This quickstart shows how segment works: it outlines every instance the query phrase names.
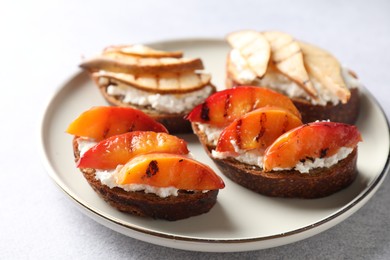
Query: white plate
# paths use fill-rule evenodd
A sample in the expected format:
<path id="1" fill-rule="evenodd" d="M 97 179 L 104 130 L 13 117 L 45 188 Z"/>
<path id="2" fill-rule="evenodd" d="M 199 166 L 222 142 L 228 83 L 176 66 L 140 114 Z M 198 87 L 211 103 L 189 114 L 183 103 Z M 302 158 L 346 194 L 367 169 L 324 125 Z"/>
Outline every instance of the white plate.
<path id="1" fill-rule="evenodd" d="M 92 190 L 74 164 L 71 141 L 72 137 L 65 133 L 68 124 L 82 112 L 95 105 L 107 105 L 86 73 L 80 72 L 63 84 L 49 102 L 42 118 L 41 133 L 41 150 L 44 164 L 50 176 L 84 213 L 105 226 L 131 237 L 156 244 L 185 250 L 225 252 L 255 250 L 277 246 L 304 239 L 319 233 L 339 223 L 355 212 L 369 200 L 383 181 L 389 167 L 389 127 L 385 116 L 380 107 L 367 90 L 362 89 L 361 102 L 361 113 L 357 123 L 364 140 L 359 146 L 358 169 L 359 173 L 355 182 L 345 190 L 325 198 L 310 200 L 271 198 L 257 194 L 239 186 L 223 176 L 202 149 L 195 136 L 191 135 L 182 136 L 188 141 L 190 149 L 197 159 L 213 167 L 224 179 L 227 188 L 220 191 L 217 204 L 209 213 L 187 219 L 174 222 L 141 218 L 122 213 L 110 207 Z M 168 50 L 183 50 L 186 57 L 202 57 L 207 71 L 212 73 L 214 83 L 219 87 L 224 86 L 225 59 L 229 47 L 221 40 L 194 39 L 161 42 L 151 45 L 157 48 Z"/>

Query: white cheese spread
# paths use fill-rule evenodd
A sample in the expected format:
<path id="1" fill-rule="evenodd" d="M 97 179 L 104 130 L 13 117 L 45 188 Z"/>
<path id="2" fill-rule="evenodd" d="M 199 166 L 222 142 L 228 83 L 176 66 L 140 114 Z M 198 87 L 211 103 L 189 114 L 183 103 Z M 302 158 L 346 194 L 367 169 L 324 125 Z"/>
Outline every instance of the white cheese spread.
<path id="1" fill-rule="evenodd" d="M 211 86 L 207 86 L 201 89 L 187 93 L 177 94 L 167 94 L 153 93 L 141 90 L 136 88 L 129 85 L 119 83 L 115 85 L 112 84 L 107 86 L 107 94 L 113 96 L 123 96 L 122 102 L 138 106 L 149 107 L 157 111 L 165 113 L 181 113 L 188 112 L 192 109 L 197 105 L 201 103 L 212 93 L 213 89 Z M 108 78 L 100 77 L 101 83 L 106 83 Z"/>
<path id="2" fill-rule="evenodd" d="M 215 146 L 216 146 L 219 138 L 221 134 L 224 129 L 223 127 L 215 127 L 208 124 L 197 123 L 197 126 L 202 133 L 206 136 L 208 144 Z"/>

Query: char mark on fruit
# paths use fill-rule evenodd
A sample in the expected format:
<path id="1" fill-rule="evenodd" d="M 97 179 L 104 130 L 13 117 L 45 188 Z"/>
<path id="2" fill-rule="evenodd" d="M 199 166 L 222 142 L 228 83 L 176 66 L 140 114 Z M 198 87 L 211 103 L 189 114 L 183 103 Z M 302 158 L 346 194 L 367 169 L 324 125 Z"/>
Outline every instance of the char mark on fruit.
<path id="1" fill-rule="evenodd" d="M 146 170 L 146 177 L 149 178 L 150 178 L 157 174 L 159 170 L 158 166 L 158 162 L 156 160 L 152 160 L 149 164 L 147 169 Z"/>
<path id="2" fill-rule="evenodd" d="M 236 127 L 236 145 L 239 147 L 241 147 L 242 140 L 241 139 L 241 129 L 242 121 L 240 118 L 237 122 Z"/>
<path id="3" fill-rule="evenodd" d="M 228 115 L 228 111 L 231 105 L 230 103 L 231 97 L 231 96 L 229 93 L 226 97 L 224 107 L 224 112 L 223 116 L 225 119 Z"/>
<path id="4" fill-rule="evenodd" d="M 326 156 L 328 152 L 329 148 L 324 148 L 320 150 L 320 158 L 322 158 L 326 157 Z"/>
<path id="5" fill-rule="evenodd" d="M 256 139 L 255 137 L 256 142 L 260 142 L 259 141 L 263 135 L 264 135 L 266 130 L 265 126 L 266 120 L 267 122 L 267 117 L 266 113 L 262 113 L 260 119 L 260 129 L 259 133 L 256 137 Z"/>
<path id="6" fill-rule="evenodd" d="M 201 115 L 200 115 L 202 120 L 209 121 L 210 121 L 209 112 L 210 109 L 209 108 L 207 102 L 205 102 L 202 104 L 201 111 Z"/>

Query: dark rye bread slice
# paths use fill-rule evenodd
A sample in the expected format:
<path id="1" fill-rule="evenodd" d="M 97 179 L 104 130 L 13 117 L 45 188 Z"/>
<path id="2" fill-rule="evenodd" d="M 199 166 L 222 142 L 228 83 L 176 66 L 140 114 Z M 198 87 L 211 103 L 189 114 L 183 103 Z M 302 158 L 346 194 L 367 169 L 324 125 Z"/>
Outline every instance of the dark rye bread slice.
<path id="1" fill-rule="evenodd" d="M 324 197 L 330 195 L 347 187 L 354 181 L 357 175 L 357 169 L 356 165 L 357 159 L 357 148 L 346 158 L 340 161 L 335 165 L 329 168 L 317 168 L 312 170 L 308 173 L 303 174 L 298 171 L 292 170 L 265 172 L 260 168 L 242 163 L 231 158 L 225 159 L 216 159 L 211 156 L 212 146 L 207 144 L 206 136 L 200 131 L 196 124 L 192 124 L 193 129 L 206 151 L 208 155 L 215 163 L 222 173 L 230 179 L 240 185 L 261 194 L 274 197 L 297 198 L 301 198 L 310 199 Z"/>
<path id="2" fill-rule="evenodd" d="M 179 220 L 206 213 L 215 205 L 219 190 L 212 190 L 205 192 L 201 192 L 178 190 L 178 196 L 170 196 L 166 198 L 162 198 L 152 193 L 146 193 L 142 191 L 130 192 L 118 187 L 110 188 L 95 178 L 95 169 L 87 168 L 80 170 L 89 184 L 97 194 L 113 207 L 123 212 L 129 213 L 137 216 L 146 217 L 150 217 L 156 219 L 163 219 L 171 221 Z M 80 157 L 80 153 L 77 142 L 77 136 L 73 140 L 73 146 L 75 161 L 77 162 Z"/>
<path id="3" fill-rule="evenodd" d="M 106 84 L 101 84 L 97 78 L 92 77 L 99 90 L 106 101 L 110 104 L 114 106 L 120 106 L 131 107 L 140 110 L 148 115 L 157 121 L 163 124 L 171 134 L 186 133 L 192 133 L 191 125 L 189 121 L 183 118 L 188 114 L 188 112 L 167 114 L 169 113 L 163 113 L 147 107 L 138 106 L 123 102 L 123 96 L 118 95 L 114 96 L 108 94 L 107 89 L 110 83 Z M 214 85 L 210 84 L 213 88 L 213 92 L 217 91 L 216 90 Z"/>
<path id="4" fill-rule="evenodd" d="M 357 120 L 359 114 L 360 102 L 359 89 L 357 88 L 350 89 L 351 94 L 350 98 L 348 102 L 344 104 L 340 103 L 335 105 L 329 103 L 325 106 L 319 105 L 314 105 L 310 102 L 304 99 L 292 98 L 291 99 L 301 114 L 303 123 L 313 122 L 317 120 L 329 120 L 333 122 L 339 122 L 349 124 L 354 124 Z M 231 77 L 227 76 L 226 83 L 227 88 L 235 87 L 240 85 L 232 80 Z M 253 85 L 257 85 L 254 82 Z"/>

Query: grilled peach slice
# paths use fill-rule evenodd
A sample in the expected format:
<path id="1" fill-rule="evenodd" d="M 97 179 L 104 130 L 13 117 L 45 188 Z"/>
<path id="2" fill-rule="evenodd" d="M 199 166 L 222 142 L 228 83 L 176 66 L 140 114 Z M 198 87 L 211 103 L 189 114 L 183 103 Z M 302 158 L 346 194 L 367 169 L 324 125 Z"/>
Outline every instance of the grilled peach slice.
<path id="1" fill-rule="evenodd" d="M 341 123 L 329 122 L 315 122 L 300 126 L 282 135 L 266 150 L 264 158 L 264 171 L 271 171 L 274 167 L 290 169 L 294 167 L 300 161 L 311 159 L 329 157 L 336 154 L 341 147 L 355 148 L 362 139 L 361 135 L 356 126 Z"/>
<path id="2" fill-rule="evenodd" d="M 217 152 L 228 152 L 234 155 L 238 155 L 238 150 L 249 150 L 256 149 L 262 154 L 268 146 L 272 144 L 280 135 L 298 126 L 302 125 L 301 119 L 289 111 L 278 107 L 263 107 L 250 112 L 249 112 L 238 119 L 234 121 L 223 130 L 217 144 L 216 149 Z"/>
<path id="3" fill-rule="evenodd" d="M 242 86 L 217 92 L 206 99 L 205 102 L 195 107 L 186 118 L 192 122 L 206 123 L 216 127 L 222 127 L 227 125 L 244 114 L 255 109 L 266 106 L 278 106 L 286 109 L 300 118 L 300 113 L 290 99 L 287 97 L 274 91 L 265 88 L 250 86 Z"/>
<path id="4" fill-rule="evenodd" d="M 94 107 L 84 112 L 70 124 L 66 131 L 68 133 L 73 135 L 93 138 L 96 142 L 115 135 L 137 130 L 142 131 L 168 132 L 166 128 L 161 124 L 157 122 L 144 113 L 133 108 L 125 107 L 97 106 L 99 107 Z"/>
<path id="5" fill-rule="evenodd" d="M 127 184 L 143 184 L 158 187 L 173 187 L 184 190 L 210 190 L 221 189 L 225 187 L 223 180 L 209 167 L 199 162 L 182 155 L 162 153 L 156 153 L 152 154 L 146 154 L 135 157 L 128 162 L 118 173 L 117 183 L 122 185 Z"/>
<path id="6" fill-rule="evenodd" d="M 114 136 L 103 140 L 85 152 L 78 162 L 76 167 L 83 168 L 108 169 L 115 169 L 117 165 L 121 164 L 122 165 L 126 164 L 130 159 L 140 154 L 159 152 L 183 154 L 188 154 L 189 152 L 185 141 L 175 136 L 170 135 L 166 133 L 158 133 L 150 131 L 134 131 L 123 134 Z"/>

